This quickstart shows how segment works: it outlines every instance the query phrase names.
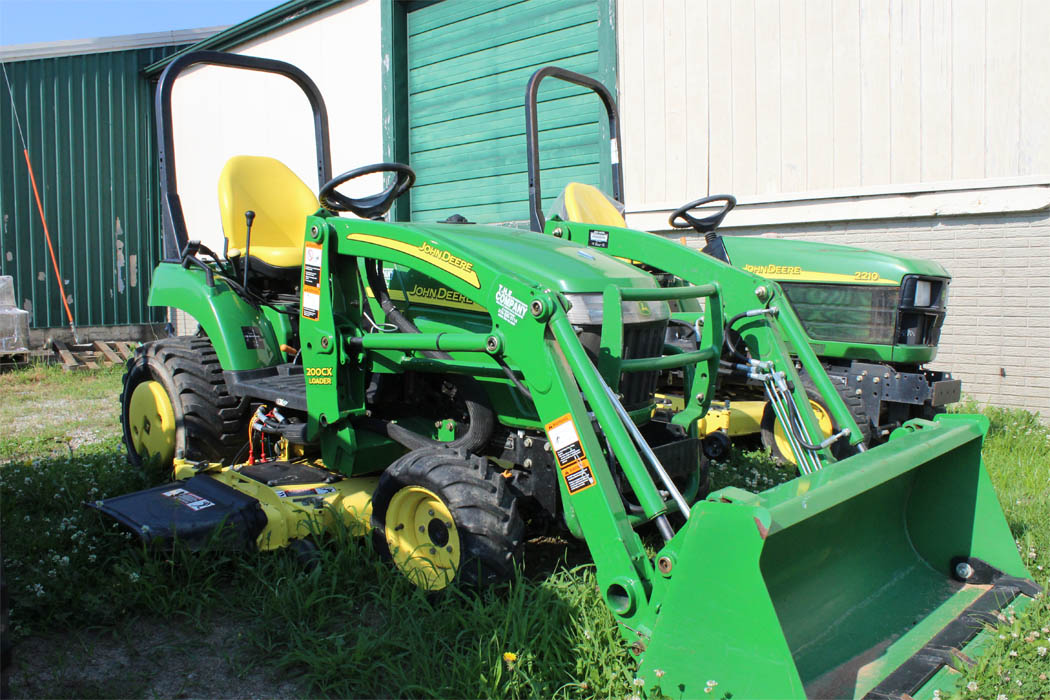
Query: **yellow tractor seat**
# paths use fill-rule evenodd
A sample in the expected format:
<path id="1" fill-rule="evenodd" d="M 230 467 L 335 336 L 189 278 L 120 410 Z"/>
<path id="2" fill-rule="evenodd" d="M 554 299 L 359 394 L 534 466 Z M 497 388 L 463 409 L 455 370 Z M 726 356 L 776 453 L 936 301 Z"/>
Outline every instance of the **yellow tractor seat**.
<path id="1" fill-rule="evenodd" d="M 255 212 L 251 233 L 250 257 L 252 271 L 279 277 L 297 276 L 302 265 L 305 219 L 319 209 L 318 198 L 286 165 L 270 157 L 241 155 L 230 158 L 224 166 L 219 178 L 218 191 L 221 220 L 229 251 L 239 250 L 243 254 L 246 247 L 246 226 L 245 211 L 250 210 Z"/>
<path id="2" fill-rule="evenodd" d="M 576 222 L 587 223 L 601 226 L 626 227 L 625 219 L 614 203 L 603 193 L 598 189 L 590 185 L 574 182 L 570 182 L 563 191 L 564 208 L 567 220 Z"/>

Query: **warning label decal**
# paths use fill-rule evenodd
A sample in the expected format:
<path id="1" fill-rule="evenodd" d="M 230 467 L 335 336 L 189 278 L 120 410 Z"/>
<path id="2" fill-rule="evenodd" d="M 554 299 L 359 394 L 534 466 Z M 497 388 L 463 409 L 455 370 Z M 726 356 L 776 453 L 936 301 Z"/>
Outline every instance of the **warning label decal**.
<path id="1" fill-rule="evenodd" d="M 164 496 L 170 498 L 195 511 L 199 511 L 214 505 L 214 503 L 197 495 L 180 488 L 169 491 L 163 492 Z"/>
<path id="2" fill-rule="evenodd" d="M 574 494 L 596 484 L 594 476 L 581 444 L 577 431 L 569 413 L 549 423 L 545 426 L 553 451 L 570 494 Z"/>
<path id="3" fill-rule="evenodd" d="M 302 290 L 302 317 L 317 321 L 319 310 L 320 291 L 319 287 L 321 273 L 322 253 L 322 246 L 319 244 L 306 242 L 304 249 L 303 281 Z"/>

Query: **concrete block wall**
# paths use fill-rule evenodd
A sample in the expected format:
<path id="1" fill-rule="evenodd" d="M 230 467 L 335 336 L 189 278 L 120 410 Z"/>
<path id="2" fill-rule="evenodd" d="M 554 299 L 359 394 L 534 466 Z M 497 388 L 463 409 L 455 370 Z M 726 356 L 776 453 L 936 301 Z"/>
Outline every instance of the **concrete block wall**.
<path id="1" fill-rule="evenodd" d="M 982 403 L 1021 408 L 1040 413 L 1043 421 L 1050 423 L 1050 211 L 1044 210 L 1035 213 L 905 219 L 850 223 L 844 222 L 783 226 L 772 232 L 768 227 L 724 229 L 729 235 L 757 235 L 850 245 L 925 258 L 940 262 L 952 276 L 947 316 L 934 369 L 949 370 L 963 381 L 963 392 Z M 689 238 L 688 245 L 701 245 L 700 240 Z"/>

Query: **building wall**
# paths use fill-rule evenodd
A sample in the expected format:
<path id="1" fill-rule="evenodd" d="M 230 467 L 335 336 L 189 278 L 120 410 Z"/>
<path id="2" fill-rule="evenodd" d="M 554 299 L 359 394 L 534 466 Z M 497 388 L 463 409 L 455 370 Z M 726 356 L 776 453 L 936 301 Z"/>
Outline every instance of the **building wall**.
<path id="1" fill-rule="evenodd" d="M 222 166 L 233 155 L 266 155 L 283 161 L 315 192 L 319 189 L 316 166 L 313 124 L 310 107 L 303 93 L 291 81 L 275 75 L 211 66 L 189 69 L 175 84 L 172 100 L 178 187 L 190 238 L 197 238 L 213 249 L 221 252 L 223 236 L 218 210 L 217 185 Z M 326 102 L 329 115 L 333 175 L 383 160 L 380 0 L 352 0 L 226 51 L 282 60 L 295 64 L 316 82 Z M 372 193 L 382 189 L 381 179 L 373 177 L 341 189 L 352 196 Z"/>
<path id="2" fill-rule="evenodd" d="M 1045 125 L 1050 106 L 1050 41 L 1050 4 L 1039 0 L 738 0 L 618 0 L 619 94 L 623 120 L 627 208 L 670 208 L 710 193 L 729 192 L 739 197 L 887 185 L 970 180 L 1050 174 L 1050 132 Z"/>
<path id="3" fill-rule="evenodd" d="M 723 224 L 730 233 L 802 238 L 904 253 L 941 262 L 955 278 L 937 364 L 963 378 L 965 392 L 981 401 L 1038 410 L 1050 420 L 1050 315 L 1038 300 L 1046 294 L 1050 269 L 1050 131 L 1045 126 L 1050 107 L 1050 41 L 1050 4 L 1039 0 L 647 0 L 618 0 L 619 98 L 622 116 L 627 224 L 647 230 L 668 230 L 667 215 L 676 207 L 709 194 L 731 193 L 740 203 Z"/>
<path id="4" fill-rule="evenodd" d="M 103 50 L 124 37 L 93 42 L 62 42 L 63 48 L 92 53 L 60 56 L 48 55 L 49 45 L 4 48 L 0 55 L 11 83 L 16 120 L 5 83 L 0 91 L 0 274 L 14 276 L 18 306 L 30 312 L 33 328 L 63 327 L 68 324 L 62 300 L 65 295 L 78 328 L 146 323 L 160 320 L 159 312 L 145 305 L 152 269 L 160 254 L 159 201 L 151 84 L 141 75 L 142 68 L 182 48 L 184 44 L 127 50 Z M 23 154 L 19 127 L 25 137 L 62 281 L 57 282 Z M 146 40 L 170 40 L 168 36 L 147 35 Z"/>

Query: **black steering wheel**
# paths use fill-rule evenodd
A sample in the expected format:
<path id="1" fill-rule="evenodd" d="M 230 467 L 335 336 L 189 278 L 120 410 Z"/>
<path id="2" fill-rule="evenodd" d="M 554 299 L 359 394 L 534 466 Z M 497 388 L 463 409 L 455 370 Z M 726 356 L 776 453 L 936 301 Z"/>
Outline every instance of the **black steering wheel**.
<path id="1" fill-rule="evenodd" d="M 330 211 L 336 212 L 349 211 L 363 218 L 378 219 L 387 213 L 394 201 L 411 187 L 416 177 L 414 171 L 407 165 L 391 162 L 383 162 L 354 169 L 337 176 L 326 183 L 321 189 L 318 196 L 321 205 Z M 365 197 L 351 198 L 335 191 L 338 187 L 355 178 L 381 172 L 391 172 L 396 174 L 395 181 L 380 193 Z"/>
<path id="2" fill-rule="evenodd" d="M 669 218 L 670 225 L 677 229 L 692 228 L 701 233 L 708 233 L 714 231 L 721 223 L 724 218 L 736 205 L 737 201 L 733 195 L 712 195 L 686 204 L 674 211 Z M 700 206 L 719 201 L 725 201 L 725 206 L 719 211 L 700 220 L 692 216 L 687 212 Z"/>

